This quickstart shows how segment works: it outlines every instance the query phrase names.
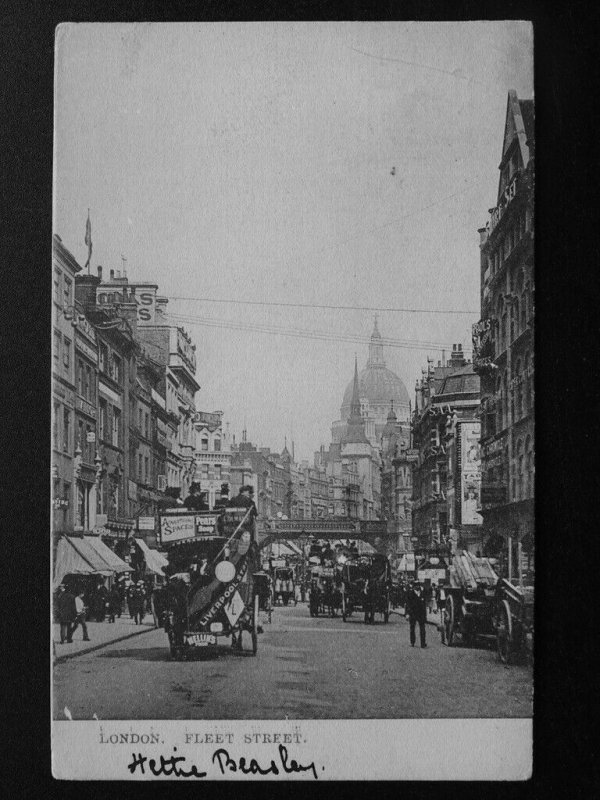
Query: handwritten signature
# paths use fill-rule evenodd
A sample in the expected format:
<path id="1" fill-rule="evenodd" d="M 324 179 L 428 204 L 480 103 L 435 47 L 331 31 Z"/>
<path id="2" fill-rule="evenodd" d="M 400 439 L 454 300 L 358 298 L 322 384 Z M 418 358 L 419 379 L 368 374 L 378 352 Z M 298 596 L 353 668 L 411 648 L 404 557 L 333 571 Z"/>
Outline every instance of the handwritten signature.
<path id="1" fill-rule="evenodd" d="M 286 746 L 278 745 L 279 764 L 273 758 L 267 766 L 262 766 L 254 757 L 249 760 L 243 756 L 235 760 L 224 747 L 217 750 L 212 754 L 212 763 L 217 765 L 222 775 L 239 772 L 245 775 L 275 775 L 308 772 L 312 772 L 314 779 L 319 779 L 314 761 L 307 765 L 302 765 L 294 759 L 290 758 Z M 203 778 L 207 777 L 207 772 L 199 770 L 197 766 L 192 764 L 184 766 L 187 757 L 175 755 L 168 757 L 161 755 L 158 761 L 138 753 L 133 753 L 131 762 L 127 766 L 132 775 L 139 771 L 143 775 L 147 774 L 146 769 L 155 776 L 191 778 Z M 174 747 L 175 753 L 178 748 Z"/>

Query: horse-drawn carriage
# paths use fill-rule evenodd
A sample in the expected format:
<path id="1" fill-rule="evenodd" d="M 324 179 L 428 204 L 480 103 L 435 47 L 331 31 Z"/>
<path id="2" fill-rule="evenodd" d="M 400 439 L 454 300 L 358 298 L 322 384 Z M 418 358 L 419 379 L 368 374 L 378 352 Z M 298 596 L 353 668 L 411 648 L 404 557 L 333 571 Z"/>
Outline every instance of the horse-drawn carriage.
<path id="1" fill-rule="evenodd" d="M 342 618 L 344 622 L 356 611 L 362 611 L 364 615 L 364 622 L 368 624 L 374 624 L 376 613 L 382 615 L 384 624 L 388 622 L 391 611 L 391 569 L 387 556 L 380 554 L 373 555 L 364 555 L 344 563 L 342 567 L 339 586 L 341 595 Z"/>
<path id="2" fill-rule="evenodd" d="M 336 617 L 337 610 L 341 608 L 341 592 L 336 577 L 336 571 L 335 567 L 318 566 L 312 568 L 310 576 L 309 612 L 311 617 L 317 617 L 321 614 L 327 614 L 331 617 Z"/>
<path id="3" fill-rule="evenodd" d="M 251 509 L 231 508 L 213 512 L 197 512 L 179 509 L 167 510 L 160 517 L 161 544 L 168 554 L 170 580 L 164 592 L 162 623 L 168 636 L 171 654 L 174 659 L 186 658 L 193 652 L 216 652 L 218 637 L 231 637 L 231 646 L 238 650 L 243 650 L 243 633 L 250 635 L 252 655 L 256 655 L 258 642 L 258 622 L 260 601 L 259 588 L 260 581 L 256 577 L 260 567 L 254 520 Z"/>

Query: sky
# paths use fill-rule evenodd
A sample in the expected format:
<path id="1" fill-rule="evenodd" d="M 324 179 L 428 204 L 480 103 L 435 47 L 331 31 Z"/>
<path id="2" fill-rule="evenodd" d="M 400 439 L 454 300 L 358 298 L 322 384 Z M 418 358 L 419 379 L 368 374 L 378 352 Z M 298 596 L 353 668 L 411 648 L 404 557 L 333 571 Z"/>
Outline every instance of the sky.
<path id="1" fill-rule="evenodd" d="M 438 360 L 458 342 L 469 349 L 471 324 L 479 319 L 479 234 L 496 199 L 508 89 L 525 99 L 533 97 L 533 33 L 528 22 L 202 23 L 71 24 L 60 26 L 56 39 L 54 230 L 83 267 L 86 261 L 85 227 L 89 207 L 93 240 L 92 271 L 126 268 L 130 282 L 154 282 L 168 299 L 172 323 L 183 325 L 197 345 L 198 410 L 220 410 L 238 439 L 245 425 L 251 442 L 279 451 L 293 439 L 296 459 L 312 459 L 313 452 L 330 441 L 330 423 L 338 418 L 345 387 L 352 377 L 356 353 L 360 370 L 365 365 L 376 308 L 380 333 L 397 345 L 384 348 L 387 365 L 403 379 L 411 397 L 428 357 Z"/>

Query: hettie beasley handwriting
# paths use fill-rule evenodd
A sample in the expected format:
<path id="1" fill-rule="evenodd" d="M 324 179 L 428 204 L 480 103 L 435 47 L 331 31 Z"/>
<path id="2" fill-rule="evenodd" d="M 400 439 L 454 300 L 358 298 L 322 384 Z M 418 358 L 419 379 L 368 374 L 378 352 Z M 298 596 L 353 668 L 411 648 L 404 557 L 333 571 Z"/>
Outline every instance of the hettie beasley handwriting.
<path id="1" fill-rule="evenodd" d="M 223 748 L 216 750 L 211 757 L 212 764 L 217 766 L 221 775 L 238 772 L 244 775 L 281 775 L 306 772 L 312 773 L 313 779 L 318 779 L 317 770 L 313 761 L 307 765 L 300 764 L 288 755 L 287 747 L 279 745 L 278 751 L 279 761 L 271 760 L 268 766 L 263 766 L 254 758 L 248 759 L 243 756 L 238 759 L 232 758 L 227 750 Z M 138 770 L 141 775 L 151 774 L 155 776 L 190 778 L 207 778 L 207 772 L 199 770 L 194 764 L 186 765 L 186 757 L 177 755 L 177 748 L 173 747 L 174 753 L 171 757 L 160 756 L 158 760 L 140 754 L 132 754 L 132 761 L 127 765 L 130 772 L 134 775 Z"/>

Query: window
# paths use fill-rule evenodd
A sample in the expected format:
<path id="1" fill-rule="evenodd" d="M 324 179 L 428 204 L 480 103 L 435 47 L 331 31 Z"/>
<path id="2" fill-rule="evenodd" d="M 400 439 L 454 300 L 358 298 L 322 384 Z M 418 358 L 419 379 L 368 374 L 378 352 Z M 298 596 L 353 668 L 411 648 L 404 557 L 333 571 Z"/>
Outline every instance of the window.
<path id="1" fill-rule="evenodd" d="M 99 438 L 102 440 L 106 439 L 108 430 L 108 411 L 107 404 L 106 400 L 100 399 L 99 402 Z"/>
<path id="2" fill-rule="evenodd" d="M 142 432 L 143 424 L 143 413 L 141 408 L 139 408 L 138 411 L 138 426 L 140 433 Z"/>
<path id="3" fill-rule="evenodd" d="M 57 369 L 59 365 L 60 356 L 61 344 L 61 335 L 59 331 L 54 331 L 53 352 L 54 364 Z"/>
<path id="4" fill-rule="evenodd" d="M 112 442 L 113 446 L 120 446 L 121 438 L 121 434 L 120 430 L 121 426 L 121 411 L 115 407 L 113 407 L 112 428 Z"/>
<path id="5" fill-rule="evenodd" d="M 54 271 L 53 288 L 53 298 L 56 303 L 60 304 L 61 300 L 60 287 L 61 277 L 61 273 L 58 269 Z"/>
<path id="6" fill-rule="evenodd" d="M 72 282 L 70 278 L 69 279 L 65 274 L 64 279 L 64 306 L 71 306 L 71 298 Z"/>
<path id="7" fill-rule="evenodd" d="M 529 376 L 530 368 L 530 359 L 529 354 L 526 354 L 524 361 L 523 379 L 524 397 L 524 413 L 528 413 L 531 409 L 532 402 L 531 401 L 531 377 Z"/>
<path id="8" fill-rule="evenodd" d="M 529 435 L 526 440 L 525 448 L 526 452 L 527 489 L 527 496 L 533 497 L 534 493 L 534 463 L 533 444 L 533 440 Z"/>
<path id="9" fill-rule="evenodd" d="M 113 353 L 110 364 L 110 376 L 115 382 L 120 383 L 121 381 L 121 359 L 117 355 Z"/>
<path id="10" fill-rule="evenodd" d="M 201 477 L 206 480 L 208 479 L 209 475 L 209 465 L 207 464 L 202 464 L 201 467 Z"/>
<path id="11" fill-rule="evenodd" d="M 75 446 L 80 448 L 82 452 L 82 456 L 85 449 L 84 425 L 84 424 L 81 420 L 78 423 L 78 438 Z"/>
<path id="12" fill-rule="evenodd" d="M 515 499 L 522 499 L 524 496 L 524 457 L 523 440 L 519 440 L 517 447 L 517 495 Z"/>
<path id="13" fill-rule="evenodd" d="M 106 373 L 108 364 L 108 348 L 102 341 L 99 345 L 99 364 L 100 370 Z"/>
<path id="14" fill-rule="evenodd" d="M 63 349 L 63 363 L 65 368 L 68 369 L 70 366 L 70 356 L 71 340 L 64 336 Z"/>
<path id="15" fill-rule="evenodd" d="M 64 408 L 63 413 L 63 451 L 69 452 L 70 448 L 70 437 L 71 433 L 70 429 L 71 419 L 71 414 L 68 409 Z"/>
<path id="16" fill-rule="evenodd" d="M 150 438 L 150 417 L 148 413 L 146 413 L 145 416 L 145 434 L 146 438 Z"/>
<path id="17" fill-rule="evenodd" d="M 215 437 L 214 442 L 214 451 L 216 452 L 220 452 L 221 450 L 221 440 L 219 437 Z"/>
<path id="18" fill-rule="evenodd" d="M 511 325 L 511 342 L 518 336 L 519 330 L 519 302 L 517 298 L 515 298 L 512 304 Z"/>
<path id="19" fill-rule="evenodd" d="M 516 365 L 515 376 L 518 382 L 515 388 L 515 403 L 516 419 L 520 419 L 523 415 L 523 377 L 521 361 L 519 359 Z"/>
<path id="20" fill-rule="evenodd" d="M 92 401 L 91 380 L 92 382 L 91 373 L 91 369 L 89 365 L 85 365 L 84 393 L 85 398 Z"/>
<path id="21" fill-rule="evenodd" d="M 144 481 L 146 484 L 150 484 L 149 469 L 149 457 L 145 455 L 144 460 Z"/>
<path id="22" fill-rule="evenodd" d="M 77 382 L 78 392 L 80 396 L 83 396 L 83 375 L 84 371 L 83 362 L 79 359 L 77 363 Z"/>
<path id="23" fill-rule="evenodd" d="M 222 474 L 222 468 L 221 464 L 215 464 L 214 469 L 215 480 L 221 480 Z"/>
<path id="24" fill-rule="evenodd" d="M 138 478 L 140 482 L 143 482 L 142 455 L 141 453 L 138 453 Z"/>
<path id="25" fill-rule="evenodd" d="M 55 402 L 53 405 L 53 447 L 58 450 L 60 441 L 59 436 L 59 425 L 60 407 L 60 403 Z"/>
<path id="26" fill-rule="evenodd" d="M 92 433 L 92 429 L 91 425 L 87 424 L 85 430 L 85 442 L 82 446 L 84 453 L 84 460 L 88 463 L 92 463 L 93 459 L 94 451 L 94 443 L 88 440 Z"/>
<path id="27" fill-rule="evenodd" d="M 209 443 L 207 438 L 202 438 L 201 443 L 201 450 L 205 452 L 208 451 L 208 445 Z"/>

